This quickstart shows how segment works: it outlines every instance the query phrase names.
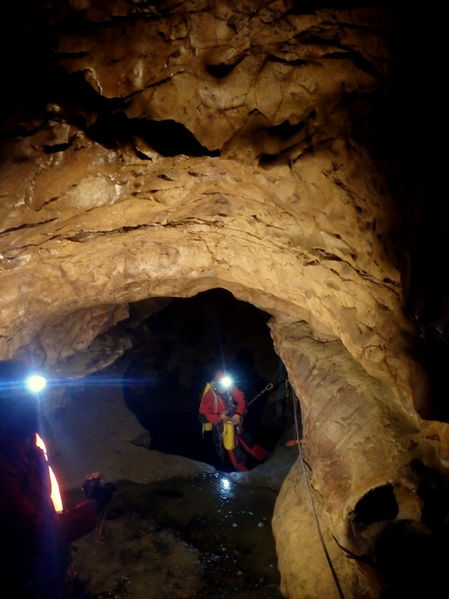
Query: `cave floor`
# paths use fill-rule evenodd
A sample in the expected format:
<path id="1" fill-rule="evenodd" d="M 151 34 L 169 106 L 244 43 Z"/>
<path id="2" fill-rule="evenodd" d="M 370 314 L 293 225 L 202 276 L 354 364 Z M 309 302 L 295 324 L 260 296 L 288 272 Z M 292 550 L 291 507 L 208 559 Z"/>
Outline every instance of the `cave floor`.
<path id="1" fill-rule="evenodd" d="M 239 599 L 281 599 L 274 541 L 271 530 L 271 519 L 277 492 L 270 488 L 241 486 L 225 473 L 202 474 L 186 478 L 179 477 L 147 484 L 120 481 L 115 495 L 99 522 L 95 531 L 75 544 L 72 551 L 78 585 L 77 596 L 81 599 L 178 599 L 234 598 Z"/>

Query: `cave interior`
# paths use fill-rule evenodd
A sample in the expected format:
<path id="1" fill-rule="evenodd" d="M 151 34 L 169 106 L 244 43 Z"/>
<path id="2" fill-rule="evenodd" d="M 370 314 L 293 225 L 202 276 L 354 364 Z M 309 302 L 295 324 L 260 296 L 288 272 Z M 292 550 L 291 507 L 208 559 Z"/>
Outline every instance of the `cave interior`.
<path id="1" fill-rule="evenodd" d="M 82 473 L 90 465 L 122 483 L 103 535 L 111 547 L 130 542 L 129 549 L 156 561 L 151 573 L 138 558 L 132 566 L 98 546 L 98 577 L 89 565 L 93 536 L 74 549 L 79 568 L 92 583 L 85 597 L 117 596 L 152 599 L 205 597 L 219 577 L 220 596 L 237 598 L 352 599 L 435 596 L 446 580 L 449 473 L 449 416 L 447 365 L 449 356 L 448 207 L 442 180 L 445 170 L 440 144 L 447 114 L 441 72 L 443 25 L 435 14 L 412 7 L 323 7 L 286 0 L 154 2 L 145 0 L 22 0 L 2 7 L 1 44 L 3 91 L 0 101 L 0 350 L 3 358 L 16 357 L 46 371 L 54 384 L 45 406 L 49 448 L 68 500 L 76 499 Z M 242 478 L 205 443 L 197 413 L 203 386 L 218 366 L 229 368 L 249 400 L 274 383 L 249 409 L 245 423 L 252 436 L 269 450 L 270 458 Z M 239 530 L 252 529 L 248 544 L 237 549 L 252 565 L 251 574 L 235 575 L 244 560 L 221 564 L 214 575 L 209 567 L 217 545 L 199 508 L 174 505 L 189 496 L 186 479 L 218 474 L 239 487 Z M 276 497 L 258 497 L 267 513 L 252 528 L 245 519 L 252 493 L 268 488 Z M 146 512 L 148 503 L 171 503 L 173 512 Z M 257 571 L 254 543 L 264 556 L 266 571 Z M 198 556 L 200 529 L 210 545 Z M 182 491 L 169 482 L 181 478 Z"/>

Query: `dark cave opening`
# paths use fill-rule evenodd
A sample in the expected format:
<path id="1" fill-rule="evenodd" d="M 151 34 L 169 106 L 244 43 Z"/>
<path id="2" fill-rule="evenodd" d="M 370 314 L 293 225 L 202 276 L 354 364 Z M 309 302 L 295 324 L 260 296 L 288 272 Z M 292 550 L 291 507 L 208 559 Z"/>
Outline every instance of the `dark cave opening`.
<path id="1" fill-rule="evenodd" d="M 254 441 L 270 452 L 276 447 L 283 433 L 294 424 L 292 395 L 284 365 L 275 353 L 267 325 L 270 316 L 250 304 L 235 299 L 232 294 L 222 289 L 213 289 L 188 299 L 175 298 L 165 301 L 165 306 L 154 312 L 130 330 L 133 345 L 118 361 L 116 365 L 124 375 L 124 401 L 140 422 L 149 432 L 149 439 L 142 439 L 142 443 L 150 448 L 171 454 L 177 454 L 214 465 L 218 470 L 229 471 L 233 469 L 227 455 L 218 456 L 211 433 L 202 431 L 198 410 L 204 387 L 217 369 L 226 369 L 232 376 L 238 388 L 245 394 L 247 410 L 244 420 L 244 429 Z M 258 462 L 251 456 L 247 456 L 248 469 L 255 466 Z M 271 382 L 274 387 L 252 401 Z M 134 312 L 142 307 L 134 306 Z"/>
<path id="2" fill-rule="evenodd" d="M 142 139 L 161 155 L 168 157 L 182 154 L 195 157 L 204 156 L 216 157 L 220 155 L 220 150 L 210 150 L 202 145 L 185 125 L 172 120 L 129 119 L 123 111 L 116 111 L 104 115 L 100 115 L 93 125 L 87 129 L 88 137 L 107 147 L 113 148 L 122 143 L 133 143 L 134 137 Z M 139 157 L 145 159 L 145 155 L 140 152 Z"/>
<path id="3" fill-rule="evenodd" d="M 362 539 L 372 537 L 370 549 L 360 559 L 369 562 L 380 577 L 381 587 L 379 599 L 395 599 L 402 596 L 411 599 L 441 596 L 441 589 L 447 587 L 446 570 L 448 535 L 448 478 L 416 459 L 410 463 L 418 498 L 422 501 L 421 520 L 411 518 L 400 509 L 393 485 L 389 483 L 370 490 L 358 501 L 351 515 L 351 520 Z"/>
<path id="4" fill-rule="evenodd" d="M 394 493 L 392 484 L 388 484 L 372 489 L 360 499 L 354 509 L 352 518 L 354 523 L 363 527 L 378 521 L 393 520 L 398 516 L 399 508 Z"/>
<path id="5" fill-rule="evenodd" d="M 111 337 L 127 336 L 133 345 L 114 362 L 86 377 L 67 379 L 51 413 L 45 437 L 58 472 L 65 473 L 60 479 L 67 491 L 64 497 L 67 505 L 82 500 L 79 482 L 89 464 L 88 470 L 99 469 L 106 480 L 117 484 L 117 490 L 108 507 L 97 537 L 95 559 L 92 559 L 92 538 L 80 539 L 73 554 L 80 596 L 90 599 L 126 594 L 160 599 L 165 588 L 172 597 L 251 597 L 255 599 L 281 598 L 275 543 L 270 525 L 279 489 L 298 453 L 283 444 L 293 433 L 295 398 L 290 391 L 283 364 L 275 352 L 267 324 L 270 315 L 220 289 L 212 289 L 188 299 L 156 297 L 130 304 L 129 318 L 114 327 L 90 355 L 92 360 L 106 358 Z M 254 478 L 235 476 L 230 463 L 221 464 L 202 436 L 198 412 L 200 395 L 216 366 L 225 364 L 250 400 L 273 380 L 273 389 L 250 405 L 245 423 L 254 439 L 273 451 L 272 458 L 254 473 Z M 141 434 L 135 418 L 150 432 Z M 197 460 L 190 463 L 179 456 Z"/>
<path id="6" fill-rule="evenodd" d="M 165 596 L 160 589 L 167 589 L 172 597 L 249 597 L 263 599 L 281 598 L 275 544 L 270 524 L 279 488 L 297 454 L 293 449 L 281 447 L 293 430 L 295 397 L 286 392 L 285 368 L 274 350 L 267 325 L 270 315 L 245 302 L 236 300 L 231 293 L 222 289 L 214 289 L 189 298 L 150 298 L 130 305 L 130 316 L 109 332 L 112 337 L 126 332 L 133 344 L 115 363 L 63 388 L 70 400 L 54 410 L 48 430 L 49 444 L 63 471 L 70 470 L 70 481 L 78 481 L 87 464 L 100 469 L 106 480 L 117 484 L 117 490 L 108 507 L 95 543 L 96 551 L 92 560 L 92 538 L 81 539 L 74 551 L 74 565 L 78 575 L 78 595 L 90 599 L 126 594 L 147 597 L 149 580 L 156 598 Z M 281 450 L 250 478 L 224 474 L 233 471 L 230 463 L 220 464 L 202 437 L 198 413 L 199 400 L 203 387 L 217 365 L 225 364 L 250 400 L 272 381 L 280 383 L 253 403 L 248 411 L 247 426 L 254 438 L 269 449 Z M 71 483 L 65 498 L 67 504 L 81 501 L 80 488 Z M 145 445 L 145 434 L 132 438 L 141 427 L 135 426 L 135 416 L 149 432 L 149 444 Z M 198 461 L 189 463 L 178 455 Z"/>

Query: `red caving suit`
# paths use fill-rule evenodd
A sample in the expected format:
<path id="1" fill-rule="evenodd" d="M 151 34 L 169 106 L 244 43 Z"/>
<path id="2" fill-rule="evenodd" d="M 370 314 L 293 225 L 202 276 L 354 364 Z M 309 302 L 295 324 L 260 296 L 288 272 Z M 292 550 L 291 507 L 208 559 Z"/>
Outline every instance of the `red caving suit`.
<path id="1" fill-rule="evenodd" d="M 71 509 L 57 514 L 50 499 L 51 487 L 47 462 L 41 449 L 34 444 L 34 439 L 28 441 L 5 435 L 0 440 L 0 583 L 2 591 L 8 599 L 59 599 L 64 596 L 63 588 L 70 557 L 69 544 L 94 529 L 96 522 L 97 503 L 93 500 L 84 501 Z"/>
<path id="2" fill-rule="evenodd" d="M 224 411 L 230 418 L 235 414 L 240 415 L 242 419 L 246 410 L 246 402 L 243 392 L 234 385 L 228 391 L 223 394 L 215 392 L 212 387 L 212 383 L 207 383 L 203 393 L 199 409 L 199 413 L 213 426 L 214 437 L 218 453 L 222 452 L 223 448 L 217 446 L 222 443 L 223 423 L 220 417 Z M 236 445 L 233 450 L 226 450 L 230 460 L 235 470 L 242 471 L 248 471 L 246 463 L 247 453 L 251 454 L 258 460 L 263 460 L 267 454 L 266 450 L 254 443 L 248 434 L 239 427 L 236 427 L 235 435 Z"/>

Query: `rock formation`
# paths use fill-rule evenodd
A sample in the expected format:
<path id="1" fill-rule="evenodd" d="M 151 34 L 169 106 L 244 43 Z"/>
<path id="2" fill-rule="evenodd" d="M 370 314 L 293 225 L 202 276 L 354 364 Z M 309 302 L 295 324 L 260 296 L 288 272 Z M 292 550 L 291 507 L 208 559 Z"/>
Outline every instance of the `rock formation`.
<path id="1" fill-rule="evenodd" d="M 71 0 L 31 3 L 23 14 L 9 14 L 10 42 L 20 32 L 24 43 L 15 69 L 7 69 L 11 93 L 4 101 L 0 197 L 0 352 L 3 357 L 20 356 L 58 372 L 129 315 L 129 304 L 150 298 L 189 297 L 217 286 L 269 313 L 273 340 L 302 405 L 304 420 L 303 454 L 310 470 L 310 493 L 346 597 L 376 597 L 380 589 L 374 569 L 368 572 L 353 555 L 367 557 L 382 525 L 398 518 L 420 523 L 425 502 L 418 492 L 420 478 L 410 465 L 418 462 L 443 474 L 449 448 L 443 424 L 422 421 L 429 405 L 429 389 L 416 352 L 418 332 L 404 312 L 403 283 L 391 250 L 396 216 L 395 189 L 379 150 L 377 123 L 382 102 L 389 92 L 393 16 L 385 9 L 303 9 L 293 0 L 208 1 Z M 317 582 L 323 566 L 322 543 L 309 543 L 305 532 L 314 522 L 304 485 L 298 496 L 294 490 L 304 483 L 304 474 L 292 471 L 281 493 L 274 522 L 284 594 L 290 599 L 338 597 L 334 580 Z M 373 491 L 388 498 L 367 517 L 360 518 L 364 499 Z M 126 338 L 119 338 L 91 370 L 109 362 L 127 348 Z M 392 517 L 383 503 L 394 506 Z M 33 98 L 26 85 L 35 85 Z"/>

